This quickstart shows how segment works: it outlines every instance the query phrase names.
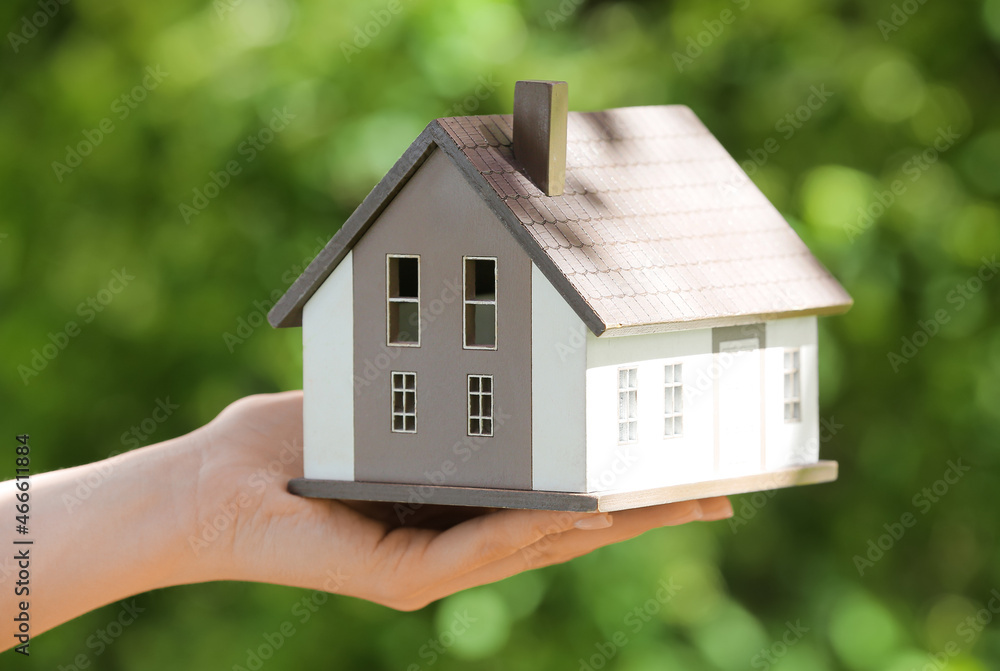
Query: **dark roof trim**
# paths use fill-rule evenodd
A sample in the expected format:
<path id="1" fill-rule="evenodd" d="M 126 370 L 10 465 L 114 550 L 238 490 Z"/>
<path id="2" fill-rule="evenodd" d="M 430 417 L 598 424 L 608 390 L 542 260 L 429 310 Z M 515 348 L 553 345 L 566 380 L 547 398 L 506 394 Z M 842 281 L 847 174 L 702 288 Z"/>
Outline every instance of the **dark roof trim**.
<path id="1" fill-rule="evenodd" d="M 461 173 L 490 209 L 500 220 L 525 251 L 531 260 L 578 315 L 587 327 L 596 335 L 601 335 L 607 328 L 603 321 L 577 291 L 549 257 L 538 245 L 514 214 L 480 172 L 469 160 L 448 133 L 439 124 L 434 123 L 430 131 L 438 145 L 453 161 Z"/>
<path id="2" fill-rule="evenodd" d="M 624 327 L 604 322 L 537 243 L 481 173 L 471 162 L 444 128 L 435 120 L 430 123 L 346 221 L 342 227 L 269 312 L 268 321 L 276 328 L 301 326 L 303 307 L 433 151 L 438 147 L 449 157 L 469 184 L 522 247 L 533 262 L 595 335 L 631 335 L 687 329 L 729 326 L 797 316 L 837 314 L 847 310 L 852 302 L 823 308 L 755 315 L 745 315 Z"/>
<path id="3" fill-rule="evenodd" d="M 385 176 L 372 190 L 323 249 L 269 312 L 268 320 L 274 328 L 302 326 L 302 308 L 339 264 L 358 240 L 362 236 L 431 153 L 435 144 L 431 139 L 430 128 L 437 125 L 436 121 L 428 125 Z"/>
<path id="4" fill-rule="evenodd" d="M 604 335 L 609 336 L 625 336 L 672 332 L 684 330 L 728 327 L 762 323 L 783 319 L 813 316 L 827 316 L 841 314 L 847 312 L 853 304 L 853 299 L 845 304 L 800 310 L 717 317 L 713 318 L 665 322 L 622 327 L 618 326 L 608 328 Z"/>
<path id="5" fill-rule="evenodd" d="M 393 167 L 373 189 L 324 248 L 269 312 L 268 319 L 271 325 L 276 328 L 301 326 L 304 305 L 340 263 L 354 245 L 383 211 L 435 148 L 440 148 L 450 158 L 467 181 L 523 248 L 534 263 L 595 335 L 601 335 L 607 327 L 525 229 L 518 219 L 437 121 L 432 121 L 411 145 Z"/>

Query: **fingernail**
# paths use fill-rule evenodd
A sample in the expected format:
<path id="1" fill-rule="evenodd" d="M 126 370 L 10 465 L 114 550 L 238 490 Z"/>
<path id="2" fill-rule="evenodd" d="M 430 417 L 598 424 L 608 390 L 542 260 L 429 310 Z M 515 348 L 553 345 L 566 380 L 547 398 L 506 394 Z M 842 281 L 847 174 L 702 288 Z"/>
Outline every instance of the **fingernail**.
<path id="1" fill-rule="evenodd" d="M 720 503 L 714 506 L 712 510 L 705 514 L 704 519 L 707 521 L 712 521 L 730 518 L 733 516 L 733 509 L 731 503 L 727 498 Z"/>
<path id="2" fill-rule="evenodd" d="M 704 517 L 704 512 L 700 502 L 695 501 L 693 506 L 692 515 L 693 519 L 699 520 Z"/>
<path id="3" fill-rule="evenodd" d="M 598 513 L 577 519 L 574 525 L 577 529 L 588 530 L 602 529 L 610 527 L 613 523 L 612 516 L 606 513 Z"/>

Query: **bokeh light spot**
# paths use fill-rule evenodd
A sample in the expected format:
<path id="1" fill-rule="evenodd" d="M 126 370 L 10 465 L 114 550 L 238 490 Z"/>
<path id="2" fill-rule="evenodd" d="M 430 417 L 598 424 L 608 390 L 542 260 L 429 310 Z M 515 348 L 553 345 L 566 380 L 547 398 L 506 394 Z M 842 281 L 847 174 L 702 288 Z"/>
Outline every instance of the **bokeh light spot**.
<path id="1" fill-rule="evenodd" d="M 876 119 L 887 122 L 897 122 L 908 118 L 915 114 L 923 103 L 926 95 L 926 89 L 922 76 L 914 67 L 904 60 L 897 58 L 889 58 L 875 65 L 862 80 L 861 97 L 866 110 Z"/>

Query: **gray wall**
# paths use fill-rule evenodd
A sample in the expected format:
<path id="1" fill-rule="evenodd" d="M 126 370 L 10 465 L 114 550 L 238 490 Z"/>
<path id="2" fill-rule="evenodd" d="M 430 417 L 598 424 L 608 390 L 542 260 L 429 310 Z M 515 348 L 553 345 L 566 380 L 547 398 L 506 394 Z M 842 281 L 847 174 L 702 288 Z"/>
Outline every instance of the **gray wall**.
<path id="1" fill-rule="evenodd" d="M 355 478 L 359 480 L 531 489 L 531 260 L 440 150 L 435 151 L 354 247 L 355 425 Z M 463 350 L 462 256 L 498 257 L 497 351 Z M 386 346 L 386 300 L 385 271 L 387 254 L 420 254 L 421 347 Z M 494 436 L 467 437 L 467 374 L 494 375 Z M 392 370 L 417 372 L 417 434 L 392 433 L 390 380 Z"/>

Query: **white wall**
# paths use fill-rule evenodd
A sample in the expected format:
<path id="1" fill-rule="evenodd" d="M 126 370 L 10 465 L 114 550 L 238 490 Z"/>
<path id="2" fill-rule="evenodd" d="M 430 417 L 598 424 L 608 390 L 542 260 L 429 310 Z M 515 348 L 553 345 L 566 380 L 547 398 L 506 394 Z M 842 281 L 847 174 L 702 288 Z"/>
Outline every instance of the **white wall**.
<path id="1" fill-rule="evenodd" d="M 729 353 L 712 354 L 712 329 L 702 329 L 656 334 L 597 338 L 588 332 L 586 384 L 587 491 L 636 490 L 734 475 L 733 466 L 723 462 L 716 468 L 716 409 L 720 387 L 733 373 L 735 358 Z M 767 322 L 762 356 L 763 426 L 766 471 L 797 464 L 814 463 L 818 458 L 818 378 L 815 316 Z M 633 366 L 638 371 L 638 442 L 618 445 L 618 369 Z M 683 364 L 684 434 L 680 437 L 664 437 L 664 365 L 679 362 Z M 802 422 L 784 422 L 783 356 L 786 348 L 800 348 Z M 746 392 L 748 404 L 761 409 L 761 393 Z M 759 470 L 759 458 L 742 466 L 743 472 Z M 719 424 L 740 419 L 718 417 Z M 754 422 L 756 436 L 760 431 L 760 423 Z"/>
<path id="2" fill-rule="evenodd" d="M 765 432 L 767 443 L 766 457 L 768 470 L 796 464 L 815 463 L 819 458 L 818 363 L 817 330 L 816 316 L 775 321 L 767 323 L 767 335 L 766 368 L 768 372 L 765 382 L 766 396 L 766 421 Z M 784 419 L 784 406 L 783 357 L 785 348 L 800 348 L 802 415 L 802 422 L 786 423 Z"/>
<path id="3" fill-rule="evenodd" d="M 531 338 L 532 350 L 532 489 L 548 491 L 586 492 L 586 398 L 587 336 L 590 332 L 572 309 L 539 270 L 532 264 L 531 288 L 532 300 Z"/>
<path id="4" fill-rule="evenodd" d="M 307 478 L 338 480 L 354 480 L 354 417 L 353 256 L 350 252 L 305 305 L 303 313 L 304 473 Z"/>
<path id="5" fill-rule="evenodd" d="M 766 439 L 764 435 L 766 404 L 765 381 L 768 376 L 765 353 L 761 348 L 764 343 L 757 337 L 720 341 L 719 352 L 714 355 L 714 366 L 711 372 L 716 379 L 715 408 L 715 454 L 716 474 L 720 476 L 736 476 L 759 472 L 764 469 Z"/>
<path id="6" fill-rule="evenodd" d="M 714 464 L 713 419 L 713 387 L 710 372 L 712 361 L 712 338 L 710 328 L 688 331 L 630 336 L 597 338 L 588 332 L 587 351 L 587 491 L 633 490 L 712 478 Z M 618 445 L 618 369 L 630 365 L 637 366 L 638 442 L 626 445 Z M 664 365 L 682 362 L 684 433 L 678 437 L 664 438 Z"/>
<path id="7" fill-rule="evenodd" d="M 536 267 L 532 267 L 532 487 L 538 490 L 580 492 L 640 489 L 715 478 L 714 381 L 724 375 L 712 353 L 712 329 L 617 337 L 595 338 Z M 354 480 L 353 261 L 350 252 L 303 308 L 305 477 L 339 480 Z M 815 462 L 818 458 L 818 369 L 816 317 L 767 322 L 764 372 L 766 469 Z M 618 446 L 618 368 L 632 365 L 638 368 L 639 440 L 635 443 Z M 663 438 L 664 364 L 683 363 L 684 407 L 684 434 L 679 437 Z M 784 422 L 783 355 L 786 348 L 800 348 L 802 399 L 802 422 Z"/>

